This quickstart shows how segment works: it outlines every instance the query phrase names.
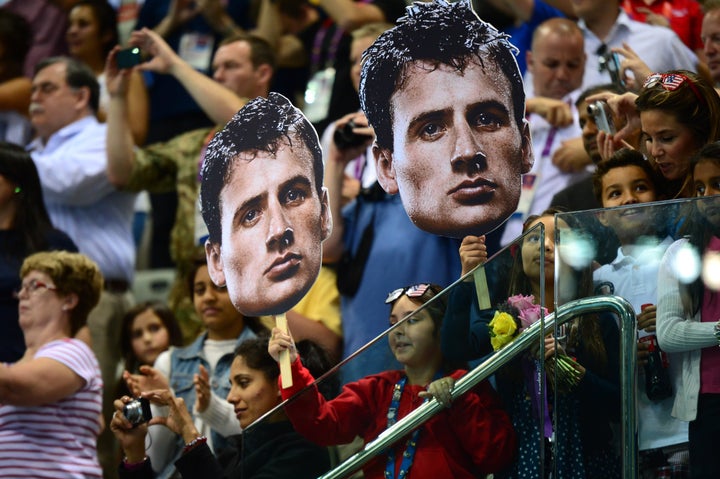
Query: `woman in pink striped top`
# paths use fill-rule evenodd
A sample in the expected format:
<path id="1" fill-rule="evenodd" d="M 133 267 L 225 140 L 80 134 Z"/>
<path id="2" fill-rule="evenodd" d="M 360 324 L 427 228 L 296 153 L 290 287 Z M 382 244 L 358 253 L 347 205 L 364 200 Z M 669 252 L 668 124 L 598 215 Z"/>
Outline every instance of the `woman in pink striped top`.
<path id="1" fill-rule="evenodd" d="M 103 384 L 95 355 L 85 343 L 72 337 L 86 324 L 88 313 L 97 304 L 104 280 L 96 264 L 82 254 L 55 251 L 34 254 L 25 259 L 20 272 L 22 286 L 17 293 L 19 301 L 19 323 L 24 333 L 27 351 L 17 363 L 0 366 L 0 478 L 102 478 L 97 459 L 96 442 L 100 429 L 101 401 Z"/>

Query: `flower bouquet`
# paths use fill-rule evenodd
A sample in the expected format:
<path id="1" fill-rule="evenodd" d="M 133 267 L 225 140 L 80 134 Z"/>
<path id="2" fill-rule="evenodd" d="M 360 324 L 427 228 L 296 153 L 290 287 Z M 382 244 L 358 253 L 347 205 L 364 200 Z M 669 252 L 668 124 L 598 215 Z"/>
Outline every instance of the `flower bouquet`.
<path id="1" fill-rule="evenodd" d="M 547 309 L 534 303 L 534 296 L 515 295 L 508 298 L 507 302 L 499 306 L 493 318 L 488 325 L 491 344 L 495 352 L 510 343 L 522 332 L 548 313 Z M 572 389 L 579 381 L 581 377 L 578 363 L 568 355 L 556 351 L 556 354 L 545 361 L 546 367 L 550 372 L 548 379 L 554 390 L 560 392 L 566 392 Z"/>

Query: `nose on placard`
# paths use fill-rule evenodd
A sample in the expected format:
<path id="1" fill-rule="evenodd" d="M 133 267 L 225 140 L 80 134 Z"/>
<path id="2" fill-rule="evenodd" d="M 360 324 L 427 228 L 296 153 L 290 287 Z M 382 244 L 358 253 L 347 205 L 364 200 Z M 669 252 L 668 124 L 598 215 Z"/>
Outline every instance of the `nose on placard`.
<path id="1" fill-rule="evenodd" d="M 280 240 L 280 245 L 282 248 L 286 248 L 290 246 L 293 242 L 294 236 L 293 230 L 291 228 L 287 228 L 283 233 Z"/>

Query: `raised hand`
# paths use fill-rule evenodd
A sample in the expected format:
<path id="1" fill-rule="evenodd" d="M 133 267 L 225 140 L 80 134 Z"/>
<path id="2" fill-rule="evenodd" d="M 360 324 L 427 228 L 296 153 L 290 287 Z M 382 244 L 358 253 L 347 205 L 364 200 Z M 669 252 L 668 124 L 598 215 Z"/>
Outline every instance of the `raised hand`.
<path id="1" fill-rule="evenodd" d="M 148 424 L 153 425 L 159 424 L 165 426 L 169 429 L 182 437 L 187 444 L 200 435 L 195 426 L 191 415 L 183 399 L 174 397 L 173 393 L 168 389 L 161 389 L 142 393 L 142 397 L 146 398 L 154 404 L 168 407 L 169 412 L 167 416 L 153 417 Z"/>
<path id="2" fill-rule="evenodd" d="M 128 396 L 124 396 L 119 399 L 115 400 L 113 404 L 115 409 L 110 425 L 111 430 L 117 439 L 129 463 L 134 463 L 141 462 L 145 456 L 145 437 L 147 434 L 147 424 L 141 424 L 134 427 L 123 414 L 123 407 L 133 399 Z"/>
<path id="3" fill-rule="evenodd" d="M 477 266 L 487 261 L 488 256 L 487 249 L 485 242 L 485 236 L 475 236 L 469 235 L 464 237 L 459 248 L 459 252 L 462 268 L 462 275 L 464 275 L 471 271 Z"/>
<path id="4" fill-rule="evenodd" d="M 198 412 L 203 412 L 209 407 L 212 392 L 211 392 L 209 380 L 209 373 L 203 365 L 200 365 L 198 373 L 194 375 L 193 381 L 194 383 L 196 395 L 196 401 L 195 406 Z"/>
<path id="5" fill-rule="evenodd" d="M 279 362 L 279 356 L 282 351 L 289 350 L 290 354 L 290 362 L 293 363 L 297 358 L 297 351 L 292 337 L 289 333 L 285 333 L 276 327 L 272 329 L 271 336 L 268 345 L 268 351 L 271 356 L 277 362 Z"/>
<path id="6" fill-rule="evenodd" d="M 169 384 L 168 379 L 160 372 L 154 368 L 145 365 L 140 367 L 140 374 L 130 374 L 127 370 L 123 372 L 123 378 L 128 388 L 135 397 L 139 396 L 143 392 L 158 389 L 169 389 Z"/>

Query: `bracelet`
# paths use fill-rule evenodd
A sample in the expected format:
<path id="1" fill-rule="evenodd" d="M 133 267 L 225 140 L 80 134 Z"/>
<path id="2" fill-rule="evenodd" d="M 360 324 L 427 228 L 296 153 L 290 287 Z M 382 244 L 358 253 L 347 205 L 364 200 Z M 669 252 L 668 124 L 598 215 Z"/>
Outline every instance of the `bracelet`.
<path id="1" fill-rule="evenodd" d="M 132 463 L 128 462 L 127 456 L 125 456 L 122 461 L 123 467 L 127 470 L 133 471 L 141 468 L 144 463 L 148 460 L 148 456 L 145 456 L 141 461 Z"/>
<path id="2" fill-rule="evenodd" d="M 715 337 L 718 342 L 718 346 L 720 346 L 720 321 L 718 321 L 714 326 L 714 333 Z"/>
<path id="3" fill-rule="evenodd" d="M 205 436 L 199 436 L 194 439 L 185 445 L 183 450 L 183 454 L 188 452 L 196 447 L 201 444 L 205 444 L 207 441 L 207 437 Z"/>

